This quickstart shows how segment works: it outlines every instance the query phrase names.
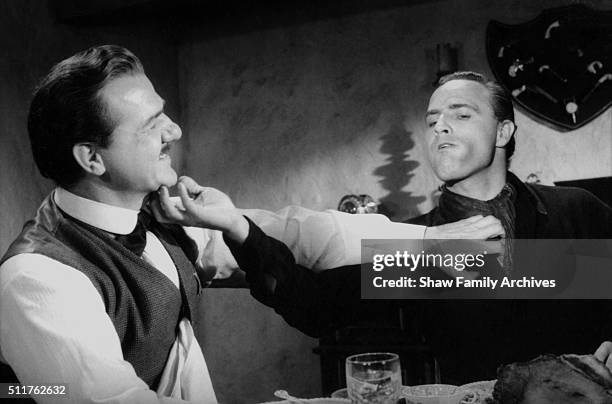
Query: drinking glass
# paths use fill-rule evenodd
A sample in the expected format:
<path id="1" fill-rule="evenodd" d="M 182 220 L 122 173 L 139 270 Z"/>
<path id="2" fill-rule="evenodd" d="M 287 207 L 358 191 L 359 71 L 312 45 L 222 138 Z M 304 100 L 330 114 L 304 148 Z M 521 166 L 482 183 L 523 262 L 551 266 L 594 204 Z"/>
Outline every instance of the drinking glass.
<path id="1" fill-rule="evenodd" d="M 348 396 L 352 404 L 396 404 L 400 394 L 401 388 L 401 373 L 399 355 L 392 353 L 365 353 L 349 356 L 346 360 L 346 373 Z"/>

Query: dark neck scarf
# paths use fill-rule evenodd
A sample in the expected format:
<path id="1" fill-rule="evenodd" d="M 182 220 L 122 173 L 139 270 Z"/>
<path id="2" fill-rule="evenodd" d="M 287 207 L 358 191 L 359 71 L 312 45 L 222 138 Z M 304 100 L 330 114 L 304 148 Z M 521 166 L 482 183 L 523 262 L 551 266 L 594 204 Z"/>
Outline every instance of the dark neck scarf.
<path id="1" fill-rule="evenodd" d="M 512 266 L 512 240 L 515 234 L 515 225 L 516 213 L 514 204 L 516 195 L 516 191 L 510 183 L 506 183 L 500 193 L 492 199 L 488 201 L 483 201 L 456 194 L 451 191 L 445 186 L 442 187 L 442 192 L 439 201 L 439 211 L 441 215 L 446 223 L 453 222 L 479 214 L 485 216 L 491 215 L 499 219 L 505 232 L 504 249 L 504 255 L 500 261 L 506 273 L 510 273 Z"/>

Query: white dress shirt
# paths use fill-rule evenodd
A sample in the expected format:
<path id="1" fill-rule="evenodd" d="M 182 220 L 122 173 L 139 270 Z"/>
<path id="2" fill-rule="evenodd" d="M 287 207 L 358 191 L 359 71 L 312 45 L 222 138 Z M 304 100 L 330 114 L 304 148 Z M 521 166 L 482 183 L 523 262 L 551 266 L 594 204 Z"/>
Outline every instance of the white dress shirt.
<path id="1" fill-rule="evenodd" d="M 4 263 L 0 271 L 0 346 L 3 357 L 12 367 L 23 385 L 34 385 L 44 383 L 68 383 L 68 397 L 40 395 L 36 397 L 37 402 L 104 403 L 177 403 L 182 402 L 217 403 L 201 349 L 194 336 L 190 321 L 183 319 L 179 324 L 177 338 L 172 348 L 157 391 L 150 390 L 147 384 L 137 376 L 131 364 L 123 358 L 120 341 L 100 295 L 86 275 L 71 267 L 43 255 L 27 253 L 14 256 Z M 111 206 L 80 197 L 58 187 L 54 194 L 55 201 L 62 210 L 77 219 L 111 233 L 128 234 L 136 226 L 138 211 Z M 157 237 L 147 231 L 147 242 L 142 258 L 166 275 L 178 288 L 179 282 L 178 273 L 171 258 Z M 216 250 L 217 261 L 221 261 L 225 249 L 229 263 L 218 262 L 219 267 L 236 267 L 235 261 L 223 243 L 220 233 L 202 229 L 189 229 L 189 233 L 196 243 L 201 255 L 207 248 Z"/>
<path id="2" fill-rule="evenodd" d="M 120 341 L 100 295 L 89 279 L 80 271 L 41 254 L 23 253 L 8 259 L 0 270 L 0 360 L 11 365 L 22 384 L 68 383 L 69 397 L 37 396 L 37 402 L 106 403 L 175 403 L 184 402 L 217 403 L 201 348 L 194 336 L 190 322 L 186 318 L 180 323 L 177 338 L 172 348 L 157 391 L 150 390 L 147 384 L 137 376 L 131 364 L 123 358 Z M 334 211 L 318 212 L 296 207 L 290 207 L 276 213 L 262 210 L 246 210 L 242 211 L 268 234 L 283 241 L 292 249 L 299 264 L 319 270 L 360 262 L 360 238 L 423 238 L 425 227 L 393 223 L 382 215 L 350 215 Z M 63 211 L 86 223 L 115 234 L 129 234 L 136 225 L 138 211 L 111 206 L 77 196 L 61 188 L 54 190 L 54 200 Z M 224 243 L 220 232 L 197 228 L 184 228 L 198 247 L 198 268 L 207 272 L 214 271 L 216 278 L 228 277 L 238 266 Z M 179 281 L 177 270 L 171 258 L 157 237 L 149 231 L 143 258 L 166 276 L 178 287 Z"/>

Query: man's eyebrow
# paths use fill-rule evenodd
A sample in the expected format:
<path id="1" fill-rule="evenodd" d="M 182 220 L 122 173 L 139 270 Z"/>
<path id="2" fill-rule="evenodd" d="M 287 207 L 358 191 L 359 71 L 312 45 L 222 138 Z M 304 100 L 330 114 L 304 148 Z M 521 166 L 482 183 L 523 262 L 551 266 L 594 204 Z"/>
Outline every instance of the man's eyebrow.
<path id="1" fill-rule="evenodd" d="M 160 109 L 154 114 L 147 119 L 143 124 L 142 126 L 143 128 L 146 127 L 154 120 L 164 113 L 165 102 L 166 101 L 162 99 L 162 105 Z"/>
<path id="2" fill-rule="evenodd" d="M 439 114 L 441 112 L 438 110 L 433 109 L 435 110 L 428 110 L 426 113 L 426 118 L 430 116 Z"/>
<path id="3" fill-rule="evenodd" d="M 449 109 L 453 109 L 468 108 L 474 110 L 475 112 L 479 112 L 480 110 L 478 107 L 478 106 L 472 104 L 466 103 L 458 103 L 454 104 L 449 105 Z"/>
<path id="4" fill-rule="evenodd" d="M 480 109 L 475 105 L 467 103 L 456 103 L 448 106 L 448 109 L 455 110 L 455 109 L 466 108 L 470 109 L 476 112 L 480 112 Z M 435 109 L 431 110 L 426 111 L 426 118 L 430 116 L 439 114 L 441 110 Z"/>

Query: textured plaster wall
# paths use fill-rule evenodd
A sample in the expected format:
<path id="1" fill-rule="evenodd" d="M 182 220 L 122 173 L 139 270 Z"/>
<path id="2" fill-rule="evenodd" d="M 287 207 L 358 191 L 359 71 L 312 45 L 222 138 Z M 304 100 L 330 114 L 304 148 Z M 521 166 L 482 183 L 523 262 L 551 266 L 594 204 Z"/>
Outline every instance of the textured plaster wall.
<path id="1" fill-rule="evenodd" d="M 398 218 L 408 217 L 431 208 L 430 192 L 436 184 L 424 155 L 424 111 L 432 88 L 435 44 L 449 41 L 460 48 L 460 67 L 490 73 L 484 49 L 485 26 L 491 18 L 510 23 L 524 22 L 536 16 L 542 9 L 571 3 L 567 1 L 463 1 L 444 1 L 286 28 L 270 30 L 211 41 L 198 39 L 197 29 L 180 47 L 179 54 L 184 120 L 192 152 L 187 158 L 187 169 L 199 178 L 228 191 L 238 204 L 276 209 L 293 203 L 317 209 L 334 208 L 341 196 L 350 192 L 368 193 L 390 205 Z M 610 132 L 612 111 L 608 111 L 593 122 L 578 131 L 561 133 L 541 125 L 519 111 L 517 121 L 519 127 L 517 152 L 513 168 L 521 177 L 537 171 L 546 182 L 608 175 L 612 174 L 612 139 L 604 134 Z M 607 7 L 605 0 L 586 3 L 601 8 Z"/>
<path id="2" fill-rule="evenodd" d="M 434 52 L 436 43 L 451 42 L 460 49 L 460 68 L 490 73 L 484 49 L 485 27 L 490 19 L 514 24 L 532 19 L 544 9 L 573 3 L 569 1 L 511 1 L 453 0 L 401 8 L 211 40 L 202 39 L 196 26 L 179 47 L 179 58 L 182 111 L 189 151 L 185 158 L 187 171 L 203 182 L 226 191 L 239 206 L 277 209 L 293 203 L 315 209 L 335 208 L 340 198 L 346 193 L 366 193 L 384 202 L 399 220 L 431 209 L 437 181 L 431 172 L 425 154 L 423 117 L 434 79 Z M 245 399 L 243 393 L 287 388 L 296 393 L 317 393 L 317 361 L 310 349 L 317 341 L 289 332 L 283 334 L 272 310 L 250 308 L 251 299 L 248 295 L 213 293 L 216 305 L 211 305 L 202 325 L 205 330 L 225 306 L 249 307 L 248 328 L 242 315 L 226 319 L 225 332 L 232 328 L 240 335 L 228 340 L 222 332 L 204 331 L 208 343 L 219 351 L 206 353 L 221 398 L 229 402 L 253 402 L 258 396 Z M 519 111 L 517 149 L 511 168 L 522 178 L 534 172 L 545 182 L 612 175 L 612 113 L 610 109 L 590 124 L 574 132 L 560 133 L 538 123 Z M 298 380 L 290 371 L 279 373 L 262 370 L 259 361 L 242 361 L 253 352 L 252 341 L 261 341 L 255 348 L 275 357 L 285 370 L 290 361 L 305 381 Z M 597 8 L 611 8 L 609 1 L 582 2 Z M 227 380 L 258 373 L 257 381 L 248 377 L 239 385 Z M 228 360 L 222 347 L 227 346 L 235 355 Z"/>
<path id="3" fill-rule="evenodd" d="M 158 91 L 167 101 L 170 116 L 178 117 L 178 94 L 176 60 L 176 47 L 169 39 L 164 26 L 154 26 L 134 23 L 129 26 L 71 26 L 57 23 L 48 8 L 47 1 L 35 0 L 5 0 L 0 2 L 0 80 L 0 190 L 0 254 L 4 252 L 19 232 L 24 222 L 33 216 L 39 204 L 52 188 L 51 182 L 41 177 L 31 156 L 26 124 L 27 114 L 32 92 L 37 83 L 53 64 L 80 50 L 95 45 L 114 43 L 126 46 L 139 56 Z M 175 149 L 175 164 L 181 165 L 180 146 Z"/>

